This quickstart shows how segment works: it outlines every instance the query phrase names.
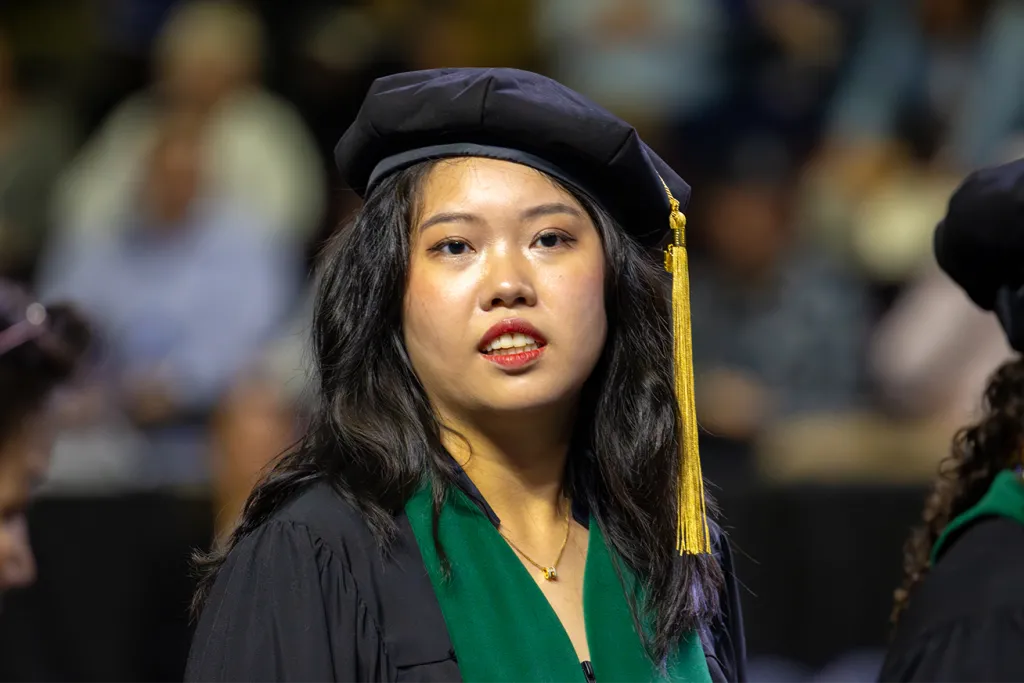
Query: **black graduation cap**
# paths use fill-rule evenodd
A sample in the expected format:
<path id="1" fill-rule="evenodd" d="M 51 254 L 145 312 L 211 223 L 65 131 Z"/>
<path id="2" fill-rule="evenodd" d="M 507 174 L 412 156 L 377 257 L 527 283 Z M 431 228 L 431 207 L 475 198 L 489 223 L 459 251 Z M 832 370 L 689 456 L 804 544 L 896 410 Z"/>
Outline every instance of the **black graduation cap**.
<path id="1" fill-rule="evenodd" d="M 676 392 L 683 419 L 679 549 L 690 553 L 710 552 L 697 440 L 690 338 L 688 269 L 682 210 L 690 198 L 690 187 L 641 140 L 634 127 L 562 84 L 536 73 L 504 68 L 449 68 L 394 74 L 374 81 L 355 119 L 336 146 L 335 159 L 344 181 L 364 199 L 387 175 L 425 160 L 468 156 L 494 158 L 527 165 L 559 179 L 591 195 L 628 233 L 647 246 L 659 245 L 670 232 L 674 238 L 666 251 L 666 269 L 673 273 L 673 310 Z"/>
<path id="2" fill-rule="evenodd" d="M 1024 159 L 1004 165 L 983 169 L 970 174 L 951 197 L 946 215 L 936 228 L 934 239 L 934 250 L 938 264 L 968 295 L 979 307 L 995 312 L 1007 333 L 1011 344 L 1017 351 L 1024 351 Z"/>
<path id="3" fill-rule="evenodd" d="M 388 174 L 424 160 L 457 156 L 481 156 L 523 163 L 563 180 L 593 196 L 627 231 L 646 245 L 657 245 L 668 233 L 669 202 L 662 181 L 684 209 L 690 197 L 690 186 L 642 141 L 632 126 L 562 84 L 535 73 L 505 68 L 447 68 L 395 74 L 374 81 L 356 118 L 335 149 L 336 162 L 345 182 L 363 198 Z"/>

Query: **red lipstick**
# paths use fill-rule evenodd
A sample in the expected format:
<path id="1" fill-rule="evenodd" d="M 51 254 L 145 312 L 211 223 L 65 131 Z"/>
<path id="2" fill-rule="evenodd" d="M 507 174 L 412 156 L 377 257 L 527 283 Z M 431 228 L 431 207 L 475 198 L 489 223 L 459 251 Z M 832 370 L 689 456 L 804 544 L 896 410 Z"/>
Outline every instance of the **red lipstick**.
<path id="1" fill-rule="evenodd" d="M 485 353 L 490 344 L 496 339 L 506 334 L 521 334 L 532 338 L 541 346 L 547 345 L 547 341 L 540 331 L 524 319 L 507 319 L 499 322 L 492 326 L 483 336 L 478 345 L 478 349 L 481 353 Z"/>
<path id="2" fill-rule="evenodd" d="M 489 329 L 481 339 L 478 345 L 478 349 L 486 359 L 504 368 L 511 369 L 517 369 L 522 368 L 535 361 L 542 355 L 546 347 L 547 342 L 543 335 L 532 325 L 523 319 L 507 319 L 496 324 Z M 488 352 L 488 348 L 493 341 L 507 334 L 520 334 L 531 338 L 536 342 L 537 348 L 515 353 L 504 353 Z"/>

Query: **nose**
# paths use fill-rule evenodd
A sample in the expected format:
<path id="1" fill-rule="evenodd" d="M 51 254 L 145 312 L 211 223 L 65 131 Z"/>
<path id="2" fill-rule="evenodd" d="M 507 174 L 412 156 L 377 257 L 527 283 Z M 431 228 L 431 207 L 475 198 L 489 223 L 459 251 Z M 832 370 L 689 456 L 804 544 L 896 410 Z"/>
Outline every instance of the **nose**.
<path id="1" fill-rule="evenodd" d="M 513 248 L 503 247 L 493 250 L 487 257 L 485 275 L 481 293 L 481 308 L 488 311 L 500 308 L 515 308 L 525 306 L 535 306 L 537 299 L 534 283 L 533 268 L 526 257 Z"/>
<path id="2" fill-rule="evenodd" d="M 36 574 L 36 566 L 28 536 L 27 524 L 23 515 L 0 525 L 0 591 L 27 586 L 34 582 Z"/>
<path id="3" fill-rule="evenodd" d="M 17 562 L 17 542 L 14 531 L 9 522 L 0 520 L 0 591 L 4 591 L 15 587 L 12 569 Z"/>

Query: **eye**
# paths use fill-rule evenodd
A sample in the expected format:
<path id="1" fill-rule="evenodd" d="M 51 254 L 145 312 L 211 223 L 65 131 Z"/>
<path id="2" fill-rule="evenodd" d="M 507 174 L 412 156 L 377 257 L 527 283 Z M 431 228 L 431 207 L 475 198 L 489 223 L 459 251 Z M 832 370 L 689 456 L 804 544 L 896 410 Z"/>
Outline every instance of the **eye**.
<path id="1" fill-rule="evenodd" d="M 449 256 L 460 256 L 468 253 L 471 249 L 468 243 L 464 241 L 456 239 L 447 239 L 431 247 L 430 251 Z"/>
<path id="2" fill-rule="evenodd" d="M 535 241 L 535 244 L 545 249 L 553 249 L 562 246 L 567 246 L 576 240 L 561 231 L 548 231 L 538 236 Z"/>

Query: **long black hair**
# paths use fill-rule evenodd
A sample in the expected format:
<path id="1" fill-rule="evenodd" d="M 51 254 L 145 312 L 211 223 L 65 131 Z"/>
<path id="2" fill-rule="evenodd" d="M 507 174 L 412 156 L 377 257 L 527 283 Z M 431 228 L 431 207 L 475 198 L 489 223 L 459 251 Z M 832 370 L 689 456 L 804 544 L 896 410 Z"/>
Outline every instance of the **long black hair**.
<path id="1" fill-rule="evenodd" d="M 442 446 L 440 425 L 408 358 L 402 336 L 402 305 L 406 286 L 411 224 L 421 183 L 436 162 L 425 162 L 383 180 L 354 219 L 331 239 L 323 256 L 314 313 L 313 344 L 319 383 L 317 403 L 309 430 L 296 449 L 282 457 L 250 495 L 242 520 L 225 547 L 200 558 L 201 580 L 193 607 L 198 613 L 226 553 L 308 484 L 324 479 L 360 511 L 384 549 L 397 532 L 396 516 L 426 476 L 434 482 L 435 509 L 454 482 L 458 467 Z M 612 546 L 644 582 L 645 600 L 634 616 L 651 625 L 650 654 L 660 662 L 685 633 L 705 625 L 717 612 L 722 573 L 713 555 L 679 556 L 675 548 L 679 462 L 680 419 L 674 394 L 668 278 L 647 252 L 624 232 L 592 198 L 565 185 L 589 213 L 602 237 L 607 261 L 606 300 L 608 335 L 603 353 L 584 389 L 564 485 L 572 499 L 585 500 Z"/>

